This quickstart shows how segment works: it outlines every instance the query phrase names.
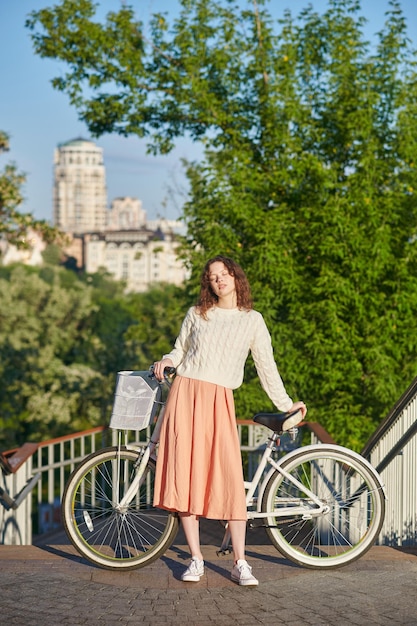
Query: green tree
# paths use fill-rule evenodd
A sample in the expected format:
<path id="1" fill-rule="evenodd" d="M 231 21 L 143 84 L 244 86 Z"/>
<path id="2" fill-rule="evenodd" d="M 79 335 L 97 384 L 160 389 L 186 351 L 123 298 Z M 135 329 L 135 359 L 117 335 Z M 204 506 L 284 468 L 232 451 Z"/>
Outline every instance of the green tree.
<path id="1" fill-rule="evenodd" d="M 46 221 L 42 220 L 37 220 L 30 214 L 20 212 L 18 208 L 23 201 L 22 188 L 25 182 L 26 178 L 24 174 L 18 171 L 17 166 L 12 163 L 8 163 L 0 173 L 0 237 L 21 248 L 27 248 L 30 246 L 27 235 L 30 229 L 41 232 L 45 241 L 50 242 L 61 239 L 62 237 L 58 230 L 48 225 Z M 0 155 L 9 150 L 9 137 L 5 132 L 0 130 Z"/>
<path id="2" fill-rule="evenodd" d="M 61 271 L 54 267 L 43 271 L 28 269 L 24 266 L 15 266 L 1 271 L 0 334 L 0 377 L 2 381 L 1 414 L 1 431 L 2 447 L 20 444 L 26 440 L 39 440 L 63 434 L 70 424 L 77 426 L 81 415 L 85 418 L 85 423 L 97 424 L 99 420 L 99 411 L 88 406 L 88 400 L 98 392 L 100 377 L 85 361 L 81 353 L 78 359 L 68 358 L 73 349 L 75 341 L 87 340 L 88 330 L 81 324 L 84 317 L 90 314 L 92 307 L 90 291 L 81 285 L 64 289 L 60 283 Z"/>
<path id="3" fill-rule="evenodd" d="M 0 449 L 10 448 L 28 441 L 39 441 L 108 423 L 113 397 L 117 369 L 129 369 L 124 362 L 123 334 L 133 321 L 124 311 L 122 286 L 112 281 L 112 307 L 107 304 L 106 291 L 110 291 L 109 279 L 103 279 L 100 287 L 93 287 L 72 272 L 56 266 L 46 266 L 40 269 L 17 265 L 0 268 L 0 378 L 2 382 L 2 393 L 0 399 Z"/>
<path id="4" fill-rule="evenodd" d="M 116 282 L 104 274 L 80 275 L 56 265 L 54 256 L 52 264 L 37 268 L 19 264 L 0 268 L 0 379 L 3 387 L 0 396 L 0 449 L 10 449 L 29 441 L 40 441 L 109 423 L 117 372 L 130 369 L 145 370 L 164 352 L 169 351 L 179 329 L 181 305 L 185 307 L 187 297 L 183 289 L 170 285 L 156 287 L 144 294 L 123 294 L 123 283 Z"/>
<path id="5" fill-rule="evenodd" d="M 88 0 L 63 0 L 57 5 L 33 13 L 28 21 L 37 54 L 67 62 L 68 72 L 52 81 L 56 88 L 66 92 L 93 134 L 115 132 L 148 138 L 150 152 L 168 152 L 179 135 L 204 143 L 204 161 L 186 164 L 192 192 L 184 210 L 189 232 L 182 252 L 195 270 L 190 283 L 193 290 L 204 257 L 219 252 L 230 254 L 242 263 L 250 277 L 257 307 L 263 312 L 271 329 L 280 368 L 291 394 L 308 402 L 311 418 L 320 421 L 339 442 L 358 448 L 416 374 L 417 341 L 416 200 L 417 86 L 414 54 L 409 48 L 405 24 L 398 0 L 391 0 L 387 20 L 375 49 L 365 42 L 358 0 L 331 0 L 322 16 L 309 6 L 295 19 L 288 10 L 276 28 L 263 0 L 243 8 L 230 0 L 182 0 L 180 15 L 169 25 L 167 15 L 154 15 L 149 37 L 129 6 L 108 14 L 103 24 L 95 20 L 95 6 Z M 237 395 L 238 415 L 247 418 L 254 409 L 269 408 L 254 383 L 253 368 L 249 362 L 246 385 Z"/>

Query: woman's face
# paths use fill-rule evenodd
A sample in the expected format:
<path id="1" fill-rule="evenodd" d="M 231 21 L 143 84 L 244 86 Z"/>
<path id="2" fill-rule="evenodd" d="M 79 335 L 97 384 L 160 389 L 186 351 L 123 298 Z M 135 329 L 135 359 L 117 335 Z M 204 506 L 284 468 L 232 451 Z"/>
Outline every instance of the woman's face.
<path id="1" fill-rule="evenodd" d="M 223 262 L 214 262 L 209 267 L 209 279 L 211 288 L 215 295 L 220 299 L 230 298 L 235 295 L 236 291 L 235 282 L 235 278 L 229 272 L 229 271 Z"/>

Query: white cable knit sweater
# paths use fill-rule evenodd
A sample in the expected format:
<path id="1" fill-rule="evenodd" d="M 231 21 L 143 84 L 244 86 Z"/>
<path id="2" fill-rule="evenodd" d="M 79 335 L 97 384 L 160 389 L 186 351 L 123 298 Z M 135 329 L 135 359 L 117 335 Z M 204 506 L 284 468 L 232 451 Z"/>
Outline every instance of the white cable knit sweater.
<path id="1" fill-rule="evenodd" d="M 187 312 L 173 350 L 164 356 L 171 359 L 180 376 L 201 380 L 233 389 L 239 388 L 243 380 L 245 362 L 250 350 L 263 388 L 276 407 L 282 411 L 288 411 L 293 403 L 286 391 L 274 359 L 270 335 L 263 318 L 259 312 L 253 310 L 225 309 L 215 307 L 208 311 L 206 320 L 197 313 L 196 307 L 192 307 Z"/>

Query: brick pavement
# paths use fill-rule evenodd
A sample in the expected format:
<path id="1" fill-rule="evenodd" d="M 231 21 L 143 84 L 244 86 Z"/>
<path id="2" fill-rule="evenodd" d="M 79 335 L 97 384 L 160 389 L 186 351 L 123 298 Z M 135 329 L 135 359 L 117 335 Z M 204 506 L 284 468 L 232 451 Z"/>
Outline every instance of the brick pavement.
<path id="1" fill-rule="evenodd" d="M 362 626 L 387 625 L 417 626 L 417 550 L 404 551 L 386 547 L 375 547 L 357 562 L 340 569 L 326 572 L 301 568 L 282 558 L 273 546 L 259 539 L 251 544 L 249 534 L 247 556 L 261 585 L 257 588 L 241 588 L 230 581 L 231 557 L 216 557 L 216 545 L 205 545 L 206 575 L 199 583 L 182 583 L 179 576 L 189 558 L 186 546 L 177 543 L 159 560 L 147 567 L 129 572 L 114 572 L 96 568 L 80 558 L 70 545 L 52 540 L 36 546 L 0 546 L 0 624 L 27 626 L 140 624 L 146 626 L 180 625 L 185 626 L 242 626 L 260 624 L 291 626 L 308 625 Z"/>

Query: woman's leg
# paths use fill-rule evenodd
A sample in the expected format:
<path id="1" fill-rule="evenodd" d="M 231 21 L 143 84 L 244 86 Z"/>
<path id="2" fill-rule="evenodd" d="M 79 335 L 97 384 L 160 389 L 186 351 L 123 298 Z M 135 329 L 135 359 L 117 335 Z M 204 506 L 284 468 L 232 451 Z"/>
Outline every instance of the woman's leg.
<path id="1" fill-rule="evenodd" d="M 186 538 L 190 551 L 192 557 L 196 557 L 201 560 L 203 560 L 203 556 L 201 550 L 200 544 L 199 527 L 199 519 L 194 515 L 186 513 L 179 513 L 179 514 Z"/>
<path id="2" fill-rule="evenodd" d="M 246 520 L 233 520 L 228 522 L 230 531 L 233 550 L 235 563 L 240 559 L 245 559 L 246 528 Z"/>
<path id="3" fill-rule="evenodd" d="M 246 562 L 245 553 L 246 520 L 233 520 L 229 521 L 229 525 L 235 562 L 231 574 L 231 579 L 240 585 L 245 586 L 258 586 L 258 580 L 253 576 L 251 566 Z"/>

